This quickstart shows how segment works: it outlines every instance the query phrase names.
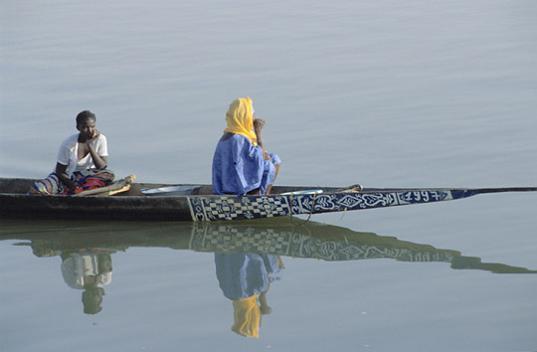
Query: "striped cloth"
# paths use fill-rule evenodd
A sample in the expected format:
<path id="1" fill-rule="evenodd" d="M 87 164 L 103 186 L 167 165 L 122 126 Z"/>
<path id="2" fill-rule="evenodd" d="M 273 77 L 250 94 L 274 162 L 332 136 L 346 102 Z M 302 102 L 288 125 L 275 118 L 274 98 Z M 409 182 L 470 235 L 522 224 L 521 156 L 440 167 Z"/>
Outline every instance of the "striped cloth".
<path id="1" fill-rule="evenodd" d="M 114 174 L 112 171 L 105 169 L 101 170 L 91 169 L 89 170 L 77 171 L 72 174 L 71 179 L 76 183 L 77 187 L 74 193 L 78 193 L 82 191 L 103 187 L 109 185 L 114 179 Z M 53 172 L 43 179 L 35 181 L 29 193 L 45 195 L 67 195 L 72 194 L 59 178 L 57 174 Z"/>

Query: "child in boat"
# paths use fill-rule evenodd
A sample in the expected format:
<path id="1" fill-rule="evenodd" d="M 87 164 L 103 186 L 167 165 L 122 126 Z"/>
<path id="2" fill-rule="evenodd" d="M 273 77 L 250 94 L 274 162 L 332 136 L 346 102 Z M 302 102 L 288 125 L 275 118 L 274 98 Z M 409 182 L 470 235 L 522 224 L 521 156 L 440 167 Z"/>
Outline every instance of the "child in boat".
<path id="1" fill-rule="evenodd" d="M 269 194 L 280 167 L 281 161 L 277 155 L 268 153 L 264 148 L 261 136 L 261 132 L 265 124 L 264 120 L 254 117 L 254 111 L 251 97 L 236 98 L 231 104 L 226 114 L 226 121 L 227 125 L 221 138 L 218 143 L 214 154 L 212 168 L 212 185 L 214 194 L 232 194 L 236 195 L 255 194 Z"/>
<path id="2" fill-rule="evenodd" d="M 106 137 L 96 129 L 96 115 L 90 111 L 86 110 L 79 113 L 76 118 L 76 127 L 79 133 L 74 134 L 64 140 L 59 149 L 55 170 L 45 179 L 36 181 L 33 185 L 30 192 L 36 194 L 52 195 L 57 194 L 71 194 L 78 193 L 84 190 L 97 188 L 105 186 L 112 182 L 114 178 L 114 173 L 107 169 L 107 164 L 108 150 Z"/>

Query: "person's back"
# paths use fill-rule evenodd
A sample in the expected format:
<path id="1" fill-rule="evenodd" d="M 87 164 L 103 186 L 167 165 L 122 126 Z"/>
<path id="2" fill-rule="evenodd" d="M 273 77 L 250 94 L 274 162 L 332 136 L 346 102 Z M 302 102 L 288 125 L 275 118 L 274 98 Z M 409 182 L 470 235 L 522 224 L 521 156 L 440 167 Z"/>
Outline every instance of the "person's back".
<path id="1" fill-rule="evenodd" d="M 232 194 L 243 195 L 260 188 L 263 174 L 263 159 L 261 151 L 242 135 L 227 133 L 219 140 L 213 160 L 212 172 L 213 176 L 213 192 L 216 194 Z"/>
<path id="2" fill-rule="evenodd" d="M 255 194 L 266 194 L 276 175 L 275 167 L 268 153 L 264 150 L 261 138 L 261 131 L 266 121 L 259 119 L 254 119 L 252 101 L 248 97 L 235 99 L 231 104 L 226 114 L 226 122 L 227 126 L 222 137 L 217 144 L 213 159 L 212 170 L 212 176 L 213 194 L 232 194 L 236 195 Z"/>

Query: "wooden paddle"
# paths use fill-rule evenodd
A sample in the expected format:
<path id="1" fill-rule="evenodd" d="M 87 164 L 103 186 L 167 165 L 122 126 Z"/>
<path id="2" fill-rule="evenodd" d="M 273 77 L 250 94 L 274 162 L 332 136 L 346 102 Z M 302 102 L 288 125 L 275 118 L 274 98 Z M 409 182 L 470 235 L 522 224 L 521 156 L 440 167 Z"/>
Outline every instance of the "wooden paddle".
<path id="1" fill-rule="evenodd" d="M 84 191 L 73 195 L 73 196 L 77 197 L 92 196 L 110 196 L 119 193 L 125 192 L 129 190 L 131 186 L 131 184 L 135 181 L 136 177 L 135 175 L 129 175 L 123 179 L 116 182 L 108 186 Z"/>

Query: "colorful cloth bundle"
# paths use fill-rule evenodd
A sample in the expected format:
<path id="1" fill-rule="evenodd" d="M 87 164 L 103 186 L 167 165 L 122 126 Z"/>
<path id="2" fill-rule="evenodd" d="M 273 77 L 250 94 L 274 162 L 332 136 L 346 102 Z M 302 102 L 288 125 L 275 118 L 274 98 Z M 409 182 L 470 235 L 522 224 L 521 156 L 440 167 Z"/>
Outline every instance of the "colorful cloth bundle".
<path id="1" fill-rule="evenodd" d="M 91 169 L 89 170 L 77 171 L 72 174 L 71 178 L 77 186 L 74 193 L 78 193 L 87 190 L 103 187 L 109 185 L 113 181 L 115 176 L 112 171 L 106 169 L 102 170 Z M 53 172 L 44 179 L 36 181 L 32 186 L 31 193 L 35 193 L 45 195 L 67 195 L 72 194 L 59 178 L 57 174 Z"/>

